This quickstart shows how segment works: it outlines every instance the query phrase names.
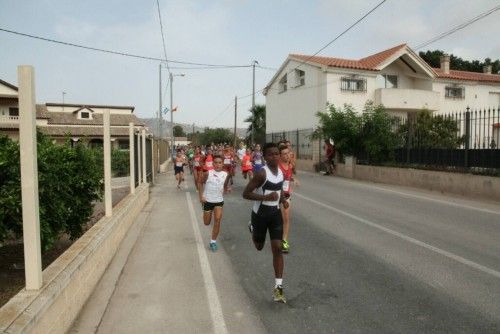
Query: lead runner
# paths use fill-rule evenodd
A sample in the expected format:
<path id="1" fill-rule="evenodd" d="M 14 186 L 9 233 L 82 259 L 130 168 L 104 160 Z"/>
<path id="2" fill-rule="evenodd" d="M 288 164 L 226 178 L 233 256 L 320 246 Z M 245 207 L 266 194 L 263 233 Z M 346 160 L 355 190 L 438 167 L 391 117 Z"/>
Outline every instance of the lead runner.
<path id="1" fill-rule="evenodd" d="M 261 168 L 249 182 L 243 192 L 243 198 L 255 201 L 251 215 L 251 223 L 249 227 L 252 234 L 252 239 L 257 250 L 262 250 L 264 246 L 267 232 L 269 229 L 275 276 L 275 287 L 273 293 L 274 301 L 278 302 L 287 303 L 283 291 L 283 279 L 284 261 L 282 251 L 283 225 L 282 215 L 280 209 L 280 202 L 286 208 L 288 204 L 281 195 L 283 183 L 283 174 L 278 166 L 280 156 L 277 144 L 273 143 L 267 143 L 264 147 L 263 152 L 266 165 Z"/>

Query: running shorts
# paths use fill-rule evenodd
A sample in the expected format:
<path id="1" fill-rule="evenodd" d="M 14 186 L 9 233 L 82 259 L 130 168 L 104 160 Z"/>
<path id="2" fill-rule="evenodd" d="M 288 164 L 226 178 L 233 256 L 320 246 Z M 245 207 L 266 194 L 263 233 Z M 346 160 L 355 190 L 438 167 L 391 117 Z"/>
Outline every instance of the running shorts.
<path id="1" fill-rule="evenodd" d="M 206 211 L 211 211 L 216 207 L 223 207 L 224 203 L 223 201 L 221 202 L 213 203 L 209 202 L 205 202 L 203 205 L 203 210 Z"/>
<path id="2" fill-rule="evenodd" d="M 183 173 L 184 172 L 183 167 L 183 166 L 180 167 L 174 166 L 174 169 L 175 175 L 181 173 Z"/>
<path id="3" fill-rule="evenodd" d="M 256 213 L 252 210 L 251 218 L 251 222 L 253 230 L 253 238 L 256 242 L 263 243 L 265 240 L 267 231 L 269 230 L 270 240 L 282 240 L 283 236 L 283 224 L 282 217 L 280 209 L 273 207 L 266 206 L 261 204 L 258 213 Z"/>

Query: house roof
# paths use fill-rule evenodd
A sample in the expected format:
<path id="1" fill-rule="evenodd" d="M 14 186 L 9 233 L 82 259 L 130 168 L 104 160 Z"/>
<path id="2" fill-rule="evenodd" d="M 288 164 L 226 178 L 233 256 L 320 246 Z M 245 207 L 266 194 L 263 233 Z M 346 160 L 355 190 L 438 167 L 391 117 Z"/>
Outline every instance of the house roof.
<path id="1" fill-rule="evenodd" d="M 333 67 L 348 68 L 376 71 L 380 70 L 376 67 L 382 63 L 387 60 L 399 51 L 408 46 L 405 44 L 401 44 L 394 47 L 372 55 L 358 60 L 347 59 L 328 57 L 311 56 L 296 54 L 290 54 L 290 57 L 303 61 L 315 63 L 322 65 Z"/>
<path id="2" fill-rule="evenodd" d="M 58 137 L 63 137 L 67 135 L 80 137 L 85 136 L 94 136 L 103 137 L 103 127 L 99 126 L 83 126 L 77 127 L 55 126 L 42 126 L 44 127 L 39 127 L 40 131 L 48 135 Z M 120 128 L 112 127 L 110 130 L 110 135 L 114 137 L 129 137 L 129 128 Z"/>
<path id="3" fill-rule="evenodd" d="M 14 85 L 0 79 L 0 84 L 1 84 L 10 88 L 16 91 L 18 91 L 18 87 Z"/>
<path id="4" fill-rule="evenodd" d="M 62 112 L 49 112 L 47 109 L 47 105 L 37 105 L 37 118 L 47 118 L 49 125 L 103 125 L 103 114 L 97 113 L 93 113 L 92 119 L 78 119 L 78 118 L 76 113 Z M 110 122 L 112 126 L 128 126 L 131 121 L 135 125 L 142 126 L 145 124 L 140 120 L 133 114 L 116 114 L 110 113 Z"/>
<path id="5" fill-rule="evenodd" d="M 45 105 L 49 107 L 55 106 L 58 107 L 58 106 L 63 107 L 76 107 L 81 109 L 86 108 L 94 108 L 115 109 L 128 109 L 132 111 L 132 113 L 135 109 L 135 107 L 131 106 L 122 106 L 102 105 L 95 105 L 77 104 L 73 104 L 53 103 L 46 103 Z"/>
<path id="6" fill-rule="evenodd" d="M 380 70 L 380 65 L 389 60 L 399 52 L 405 48 L 423 63 L 426 62 L 410 49 L 407 44 L 401 44 L 391 48 L 358 60 L 327 57 L 311 56 L 296 54 L 290 54 L 289 57 L 297 60 L 321 65 L 331 67 L 356 69 L 363 70 L 376 71 Z M 447 73 L 445 73 L 439 68 L 431 68 L 425 64 L 433 73 L 435 77 L 440 78 L 459 80 L 463 80 L 500 83 L 500 75 L 496 74 L 490 74 L 474 72 L 451 70 Z"/>
<path id="7" fill-rule="evenodd" d="M 496 74 L 491 74 L 475 72 L 461 71 L 453 70 L 449 70 L 449 73 L 445 73 L 439 68 L 433 68 L 434 72 L 435 72 L 437 77 L 440 78 L 460 80 L 479 81 L 483 82 L 487 82 L 500 83 L 500 75 Z"/>

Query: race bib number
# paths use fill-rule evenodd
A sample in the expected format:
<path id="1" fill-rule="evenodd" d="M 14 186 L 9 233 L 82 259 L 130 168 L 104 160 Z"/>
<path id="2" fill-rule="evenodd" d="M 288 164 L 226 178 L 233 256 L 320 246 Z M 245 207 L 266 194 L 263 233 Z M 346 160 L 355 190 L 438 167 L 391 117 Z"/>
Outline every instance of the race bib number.
<path id="1" fill-rule="evenodd" d="M 176 162 L 176 167 L 182 167 L 183 165 L 183 163 L 181 162 Z"/>
<path id="2" fill-rule="evenodd" d="M 226 158 L 224 160 L 224 164 L 227 165 L 231 164 L 231 160 Z"/>
<path id="3" fill-rule="evenodd" d="M 195 161 L 194 164 L 195 167 L 201 166 L 200 165 L 199 161 Z"/>
<path id="4" fill-rule="evenodd" d="M 283 191 L 288 192 L 289 192 L 290 188 L 290 181 L 288 180 L 284 180 L 283 183 L 283 188 L 282 186 Z"/>
<path id="5" fill-rule="evenodd" d="M 245 165 L 247 166 L 251 166 L 252 165 L 250 161 L 246 161 Z"/>
<path id="6" fill-rule="evenodd" d="M 255 160 L 255 164 L 260 165 L 262 164 L 262 160 Z"/>
<path id="7" fill-rule="evenodd" d="M 211 161 L 207 162 L 206 163 L 207 168 L 208 167 L 212 167 L 213 166 L 213 162 Z"/>

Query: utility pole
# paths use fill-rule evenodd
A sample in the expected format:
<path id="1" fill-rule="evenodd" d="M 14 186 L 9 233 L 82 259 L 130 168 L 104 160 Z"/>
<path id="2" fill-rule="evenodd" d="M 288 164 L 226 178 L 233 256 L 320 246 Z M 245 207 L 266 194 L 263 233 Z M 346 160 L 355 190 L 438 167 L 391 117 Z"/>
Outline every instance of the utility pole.
<path id="1" fill-rule="evenodd" d="M 159 108 L 157 120 L 157 125 L 158 137 L 161 138 L 161 133 L 162 127 L 161 122 L 162 124 L 162 90 L 161 71 L 161 62 L 159 65 Z"/>
<path id="2" fill-rule="evenodd" d="M 171 72 L 169 73 L 170 91 L 170 112 L 171 140 L 171 155 L 170 159 L 172 159 L 174 156 L 174 148 L 175 142 L 174 138 L 173 121 L 173 92 L 172 88 L 173 82 L 173 76 Z"/>
<path id="3" fill-rule="evenodd" d="M 251 136 L 251 145 L 255 144 L 254 143 L 254 139 L 255 131 L 254 127 L 255 123 L 255 115 L 254 111 L 255 105 L 255 65 L 259 63 L 255 60 L 252 63 L 253 80 L 252 85 L 253 86 L 252 93 L 252 120 L 253 120 Z"/>
<path id="4" fill-rule="evenodd" d="M 235 96 L 235 104 L 234 109 L 235 107 L 234 113 L 235 111 L 234 118 L 234 146 L 233 146 L 236 150 L 237 139 L 236 135 L 237 127 L 237 96 Z"/>

